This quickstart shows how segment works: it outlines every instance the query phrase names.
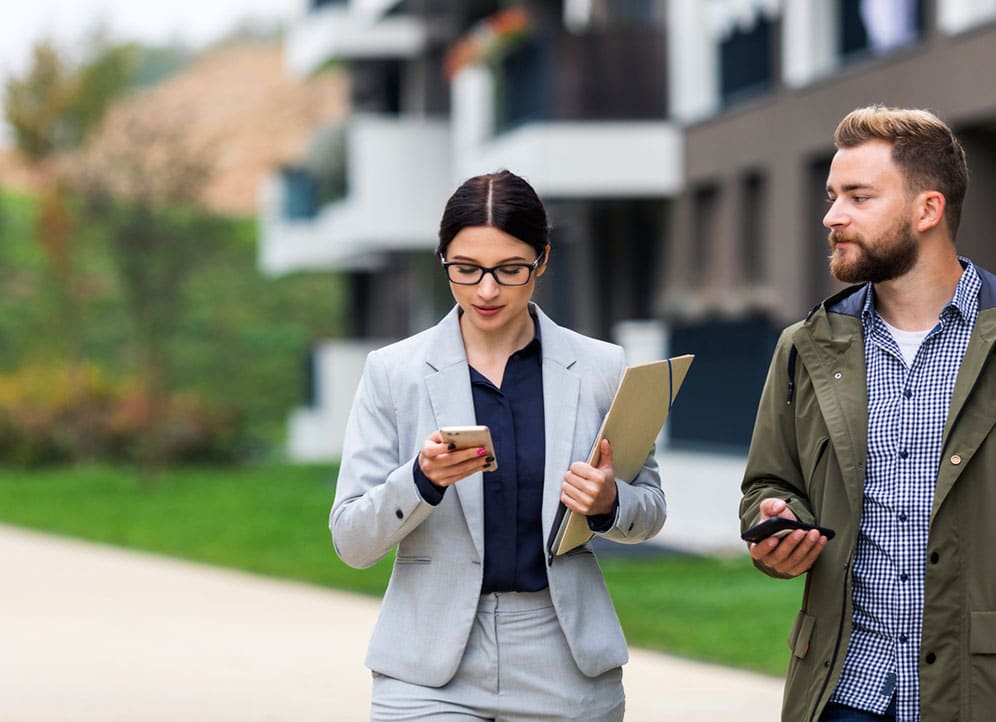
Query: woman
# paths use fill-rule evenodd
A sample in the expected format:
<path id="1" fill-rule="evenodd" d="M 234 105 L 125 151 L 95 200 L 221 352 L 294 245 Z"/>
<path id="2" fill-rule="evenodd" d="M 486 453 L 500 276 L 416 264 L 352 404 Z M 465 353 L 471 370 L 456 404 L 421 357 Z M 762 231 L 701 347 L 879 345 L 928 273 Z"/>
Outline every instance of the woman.
<path id="1" fill-rule="evenodd" d="M 604 441 L 598 468 L 584 462 L 625 368 L 622 348 L 576 334 L 555 324 L 531 300 L 537 278 L 545 273 L 551 260 L 546 211 L 529 183 L 504 171 L 469 179 L 450 197 L 441 220 L 438 252 L 457 306 L 436 326 L 369 355 L 349 419 L 330 525 L 337 554 L 352 567 L 367 568 L 397 547 L 395 563 L 365 662 L 373 671 L 372 716 L 373 720 L 621 720 L 625 709 L 620 667 L 627 659 L 626 644 L 595 558 L 588 544 L 548 562 L 543 548 L 560 502 L 586 517 L 594 533 L 617 542 L 634 543 L 655 536 L 665 521 L 665 501 L 652 453 L 632 484 L 615 482 L 609 443 Z M 490 427 L 498 469 L 483 473 L 491 458 L 483 448 L 457 449 L 443 442 L 439 427 L 478 424 Z"/>

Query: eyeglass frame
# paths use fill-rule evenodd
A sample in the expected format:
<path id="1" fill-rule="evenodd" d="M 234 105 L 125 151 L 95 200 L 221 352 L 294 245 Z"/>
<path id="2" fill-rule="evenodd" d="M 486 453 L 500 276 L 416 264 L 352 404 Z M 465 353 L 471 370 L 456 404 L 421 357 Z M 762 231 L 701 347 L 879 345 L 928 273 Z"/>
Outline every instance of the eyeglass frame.
<path id="1" fill-rule="evenodd" d="M 449 282 L 457 285 L 468 286 L 473 286 L 481 283 L 486 275 L 490 273 L 498 285 L 510 287 L 520 287 L 527 284 L 542 261 L 546 258 L 547 253 L 544 249 L 532 263 L 505 263 L 492 267 L 485 267 L 474 263 L 455 261 L 446 261 L 442 253 L 439 254 L 441 264 Z M 450 266 L 473 266 L 482 272 L 475 282 L 467 282 L 455 281 L 451 278 L 448 270 Z M 521 283 L 508 283 L 501 281 L 496 273 L 498 269 L 511 266 L 528 268 L 527 278 Z"/>

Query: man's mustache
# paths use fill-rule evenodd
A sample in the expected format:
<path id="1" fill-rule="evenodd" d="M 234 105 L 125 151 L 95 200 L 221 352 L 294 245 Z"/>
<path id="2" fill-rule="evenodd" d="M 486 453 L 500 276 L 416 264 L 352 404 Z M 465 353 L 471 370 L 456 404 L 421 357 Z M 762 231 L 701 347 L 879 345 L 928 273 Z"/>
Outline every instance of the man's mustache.
<path id="1" fill-rule="evenodd" d="M 846 232 L 837 230 L 833 230 L 828 234 L 827 239 L 829 245 L 832 249 L 839 243 L 852 243 L 861 247 L 863 247 L 863 242 L 859 236 L 855 234 L 850 234 Z"/>

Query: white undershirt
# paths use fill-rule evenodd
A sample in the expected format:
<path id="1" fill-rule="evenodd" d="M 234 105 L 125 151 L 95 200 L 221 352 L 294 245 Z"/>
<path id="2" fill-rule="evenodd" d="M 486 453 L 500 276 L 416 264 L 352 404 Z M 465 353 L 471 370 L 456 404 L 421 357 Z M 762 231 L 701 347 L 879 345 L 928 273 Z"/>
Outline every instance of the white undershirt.
<path id="1" fill-rule="evenodd" d="M 883 317 L 882 321 L 896 342 L 902 354 L 905 363 L 908 368 L 912 367 L 913 362 L 917 352 L 927 335 L 932 329 L 928 329 L 920 331 L 905 331 L 899 329 L 886 322 Z"/>

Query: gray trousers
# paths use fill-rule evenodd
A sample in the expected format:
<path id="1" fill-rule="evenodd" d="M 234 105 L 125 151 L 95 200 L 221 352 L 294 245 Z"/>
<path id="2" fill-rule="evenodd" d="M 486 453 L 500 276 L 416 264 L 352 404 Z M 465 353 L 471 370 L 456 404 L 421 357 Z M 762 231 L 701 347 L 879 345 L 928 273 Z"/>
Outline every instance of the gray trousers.
<path id="1" fill-rule="evenodd" d="M 615 668 L 595 678 L 586 677 L 576 666 L 556 616 L 548 591 L 530 593 L 511 592 L 482 595 L 465 653 L 453 679 L 441 688 L 425 687 L 374 673 L 371 714 L 372 722 L 408 720 L 430 720 L 444 722 L 537 722 L 548 721 L 619 722 L 623 719 L 625 704 L 621 668 Z"/>

